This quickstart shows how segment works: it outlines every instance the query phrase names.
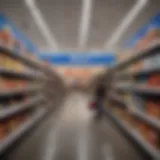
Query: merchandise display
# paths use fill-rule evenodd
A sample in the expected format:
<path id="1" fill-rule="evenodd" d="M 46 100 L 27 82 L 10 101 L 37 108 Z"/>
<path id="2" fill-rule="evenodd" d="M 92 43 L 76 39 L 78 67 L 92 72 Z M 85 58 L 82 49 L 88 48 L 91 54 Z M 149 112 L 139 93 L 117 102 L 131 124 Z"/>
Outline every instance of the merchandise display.
<path id="1" fill-rule="evenodd" d="M 19 62 L 5 55 L 4 56 L 1 52 L 0 57 L 0 68 L 4 68 L 10 70 L 16 71 L 17 72 L 21 72 L 25 70 L 25 67 Z"/>
<path id="2" fill-rule="evenodd" d="M 16 89 L 23 88 L 27 87 L 28 84 L 27 81 L 24 80 L 14 79 L 2 78 L 4 77 L 0 78 L 0 88 L 1 90 L 5 90 L 6 89 L 7 90 L 12 89 Z"/>
<path id="3" fill-rule="evenodd" d="M 22 94 L 20 95 L 16 95 L 11 97 L 1 98 L 0 101 L 0 108 L 3 108 L 13 106 L 22 102 L 25 102 L 26 103 L 30 97 L 31 96 L 29 96 L 25 94 L 24 95 Z"/>
<path id="4" fill-rule="evenodd" d="M 106 110 L 119 126 L 122 126 L 121 129 L 126 131 L 129 136 L 140 145 L 147 155 L 155 159 L 160 159 L 160 102 L 159 98 L 160 94 L 160 72 L 158 63 L 151 66 L 151 61 L 153 64 L 153 60 L 156 56 L 158 62 L 160 61 L 158 54 L 157 56 L 157 51 L 159 54 L 160 48 L 159 44 L 151 46 L 159 48 L 154 52 L 150 48 L 147 50 L 142 50 L 133 56 L 133 59 L 131 55 L 130 58 L 120 63 L 122 64 L 118 64 L 112 67 L 117 70 L 115 78 L 116 82 L 111 92 L 117 95 L 110 96 L 111 103 L 106 109 Z M 114 79 L 111 83 L 115 82 Z M 137 65 L 139 66 L 137 70 Z M 133 69 L 135 66 L 135 70 Z M 125 77 L 123 80 L 123 76 Z M 126 78 L 128 75 L 128 79 Z M 147 59 L 147 61 L 144 60 Z"/>
<path id="5" fill-rule="evenodd" d="M 41 68 L 37 69 L 37 62 L 30 60 L 30 58 L 17 55 L 13 52 L 5 48 L 4 52 L 0 52 L 0 95 L 1 93 L 0 100 L 0 157 L 5 150 L 6 150 L 19 138 L 34 125 L 38 123 L 40 119 L 41 119 L 45 116 L 47 112 L 47 108 L 48 104 L 47 104 L 43 95 L 39 93 L 40 89 L 42 89 L 46 79 L 44 77 L 40 80 L 35 76 L 40 73 L 45 71 L 45 69 L 41 71 Z M 4 35 L 3 42 L 1 38 L 1 45 L 5 43 L 10 43 L 7 45 L 11 45 L 10 40 Z M 40 104 L 45 106 L 41 107 L 39 106 Z M 4 45 L 0 47 L 8 47 Z M 5 51 L 9 53 L 5 54 Z M 42 68 L 46 68 L 43 65 Z M 17 45 L 19 45 L 18 43 L 17 41 Z M 50 74 L 51 76 L 51 71 Z"/>
<path id="6" fill-rule="evenodd" d="M 41 61 L 35 56 L 38 50 L 26 37 L 17 30 L 13 23 L 8 20 L 5 16 L 0 14 L 0 159 L 13 145 L 17 145 L 17 141 L 26 133 L 33 130 L 38 123 L 56 106 L 64 94 L 64 88 L 63 83 L 59 76 L 54 72 L 52 68 L 48 63 Z M 59 98 L 56 103 L 54 101 Z M 46 94 L 49 93 L 49 96 Z"/>

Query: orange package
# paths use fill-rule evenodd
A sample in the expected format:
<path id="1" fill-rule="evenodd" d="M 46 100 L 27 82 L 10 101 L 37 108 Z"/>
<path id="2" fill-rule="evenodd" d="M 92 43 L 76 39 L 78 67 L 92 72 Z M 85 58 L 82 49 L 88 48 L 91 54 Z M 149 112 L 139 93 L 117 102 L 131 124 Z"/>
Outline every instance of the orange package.
<path id="1" fill-rule="evenodd" d="M 160 102 L 148 101 L 146 105 L 146 111 L 147 115 L 151 116 L 155 118 L 160 119 Z"/>
<path id="2" fill-rule="evenodd" d="M 159 148 L 160 146 L 159 142 L 160 138 L 159 132 L 151 128 L 149 128 L 147 135 L 147 139 L 149 143 L 153 146 L 157 148 Z"/>
<path id="3" fill-rule="evenodd" d="M 0 124 L 0 141 L 4 139 L 7 135 L 7 125 L 5 121 L 1 121 Z"/>
<path id="4" fill-rule="evenodd" d="M 152 86 L 159 86 L 160 88 L 160 74 L 156 73 L 155 73 L 151 75 L 148 80 L 148 84 Z"/>
<path id="5" fill-rule="evenodd" d="M 142 137 L 151 145 L 157 148 L 159 148 L 159 142 L 160 138 L 159 140 L 160 137 L 159 132 L 150 127 L 146 124 L 142 122 L 141 121 L 138 125 L 138 129 L 141 134 Z"/>

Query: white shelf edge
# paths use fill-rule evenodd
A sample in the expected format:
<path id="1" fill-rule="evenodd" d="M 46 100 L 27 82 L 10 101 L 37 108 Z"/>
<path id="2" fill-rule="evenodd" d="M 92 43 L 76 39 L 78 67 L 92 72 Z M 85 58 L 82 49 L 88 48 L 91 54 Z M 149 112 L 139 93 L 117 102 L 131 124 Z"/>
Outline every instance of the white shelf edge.
<path id="1" fill-rule="evenodd" d="M 151 55 L 158 54 L 157 50 L 160 50 L 160 43 L 157 41 L 154 42 L 150 45 L 143 49 L 137 51 L 133 51 L 135 52 L 131 54 L 134 56 L 128 58 L 124 60 L 119 62 L 112 67 L 111 70 L 112 72 L 112 69 L 117 69 L 126 68 L 123 66 L 126 66 L 130 64 L 132 64 L 137 61 L 147 57 Z"/>
<path id="2" fill-rule="evenodd" d="M 1 91 L 0 93 L 0 97 L 2 97 L 14 95 L 22 93 L 30 92 L 35 91 L 41 88 L 41 86 L 39 85 L 29 85 L 29 86 L 21 88 L 16 89 L 18 88 L 12 90 L 8 89 L 4 90 L 6 91 Z"/>
<path id="3" fill-rule="evenodd" d="M 27 121 L 22 124 L 16 129 L 7 136 L 4 140 L 0 141 L 0 154 L 1 154 L 7 149 L 15 142 L 26 132 L 31 129 L 31 127 L 35 125 L 47 112 L 47 111 L 43 109 L 41 110 L 40 110 L 33 114 Z"/>
<path id="4" fill-rule="evenodd" d="M 111 96 L 113 100 L 117 101 L 117 102 L 122 104 L 123 106 L 124 104 L 124 107 L 128 108 L 128 112 L 129 110 L 132 115 L 137 117 L 151 126 L 159 130 L 160 132 L 160 120 L 155 120 L 157 119 L 148 116 L 144 113 L 143 112 L 138 110 L 138 109 L 135 108 L 134 110 L 132 109 L 131 111 L 131 107 L 130 109 L 125 102 L 124 103 L 122 99 L 115 95 L 113 95 Z M 134 108 L 133 106 L 132 108 Z"/>
<path id="5" fill-rule="evenodd" d="M 156 67 L 151 67 L 149 68 L 143 69 L 139 71 L 125 71 L 121 72 L 116 75 L 117 78 L 122 77 L 134 77 L 137 76 L 142 75 L 146 74 L 144 75 L 154 72 L 160 72 L 160 68 Z"/>
<path id="6" fill-rule="evenodd" d="M 159 130 L 160 132 L 160 120 L 156 119 L 152 117 L 147 116 L 146 114 L 136 109 L 132 114 L 134 115 L 132 116 L 135 116 L 142 120 L 143 121 L 144 121 L 150 125 L 151 126 Z"/>
<path id="7" fill-rule="evenodd" d="M 45 76 L 39 73 L 40 74 L 36 74 L 28 72 L 17 72 L 10 69 L 4 68 L 0 68 L 0 76 L 2 74 L 6 74 L 17 77 L 24 77 L 30 79 L 43 79 L 41 80 L 45 79 Z"/>
<path id="8" fill-rule="evenodd" d="M 141 145 L 143 149 L 145 149 L 151 156 L 157 160 L 159 160 L 160 158 L 160 151 L 159 153 L 158 149 L 156 149 L 150 145 L 150 144 L 146 142 L 140 134 L 138 134 L 138 132 L 134 130 L 130 127 L 128 126 L 118 118 L 110 111 L 106 111 L 108 114 L 112 116 L 113 119 L 114 117 L 114 121 L 115 119 L 117 123 L 130 135 L 133 139 L 139 143 L 139 145 Z"/>
<path id="9" fill-rule="evenodd" d="M 110 98 L 115 101 L 123 105 L 125 106 L 123 107 L 127 107 L 127 105 L 119 96 L 115 94 L 111 94 Z"/>
<path id="10" fill-rule="evenodd" d="M 125 90 L 129 92 L 135 92 L 145 94 L 149 94 L 153 95 L 160 96 L 160 87 L 156 88 L 156 87 L 147 86 L 143 86 L 139 84 L 133 85 L 131 83 L 130 87 L 129 85 L 116 85 L 115 89 L 121 90 Z"/>
<path id="11" fill-rule="evenodd" d="M 7 118 L 17 113 L 25 110 L 32 107 L 34 104 L 38 104 L 37 103 L 42 101 L 43 99 L 43 97 L 41 96 L 37 96 L 31 99 L 27 102 L 26 103 L 24 102 L 20 104 L 8 107 L 3 108 L 5 109 L 0 109 L 0 120 Z"/>
<path id="12" fill-rule="evenodd" d="M 26 64 L 31 66 L 35 68 L 37 68 L 41 70 L 45 69 L 44 68 L 40 63 L 40 61 L 35 61 L 31 59 L 30 60 L 27 56 L 17 53 L 14 51 L 6 47 L 2 46 L 0 46 L 0 52 L 2 52 L 1 55 L 3 53 L 4 55 L 4 53 L 11 57 L 13 57 Z"/>

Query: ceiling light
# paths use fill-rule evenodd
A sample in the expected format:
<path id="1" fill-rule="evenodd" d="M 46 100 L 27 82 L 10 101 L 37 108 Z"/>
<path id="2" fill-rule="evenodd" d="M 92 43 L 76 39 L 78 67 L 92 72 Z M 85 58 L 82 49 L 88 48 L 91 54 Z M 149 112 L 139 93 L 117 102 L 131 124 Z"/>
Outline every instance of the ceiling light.
<path id="1" fill-rule="evenodd" d="M 54 37 L 56 37 L 51 32 L 44 19 L 40 10 L 36 5 L 35 1 L 33 0 L 25 0 L 25 2 L 30 11 L 31 14 L 35 22 L 41 33 L 45 39 L 48 45 L 49 45 L 49 49 L 56 50 L 58 50 L 58 45 Z"/>
<path id="2" fill-rule="evenodd" d="M 82 5 L 81 18 L 79 30 L 79 48 L 83 49 L 83 47 L 84 49 L 86 45 L 88 40 L 90 27 L 91 23 L 92 12 L 92 8 L 93 0 L 83 0 Z"/>
<path id="3" fill-rule="evenodd" d="M 124 18 L 121 22 L 120 24 L 113 33 L 111 37 L 110 36 L 109 41 L 106 42 L 104 46 L 104 47 L 108 49 L 109 48 L 111 49 L 119 40 L 122 35 L 128 28 L 135 19 L 145 6 L 147 4 L 148 0 L 137 0 L 136 4 L 133 7 L 129 12 Z"/>

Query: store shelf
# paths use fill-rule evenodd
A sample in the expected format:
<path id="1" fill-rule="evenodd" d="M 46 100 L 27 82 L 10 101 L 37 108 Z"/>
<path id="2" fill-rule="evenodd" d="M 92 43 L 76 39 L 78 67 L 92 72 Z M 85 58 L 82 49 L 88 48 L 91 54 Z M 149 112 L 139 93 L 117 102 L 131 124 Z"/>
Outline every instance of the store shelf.
<path id="1" fill-rule="evenodd" d="M 135 107 L 134 106 L 134 110 L 130 108 L 127 105 L 119 96 L 114 94 L 115 95 L 111 95 L 111 99 L 112 99 L 117 102 L 119 103 L 123 106 L 129 109 L 130 113 L 137 118 L 143 121 L 149 125 L 160 131 L 160 121 L 155 119 L 155 118 L 150 117 L 146 115 L 146 114 L 141 111 L 140 111 Z"/>
<path id="2" fill-rule="evenodd" d="M 143 121 L 149 125 L 160 131 L 160 120 L 156 119 L 152 117 L 150 117 L 144 113 L 138 110 L 137 110 L 132 113 L 136 118 L 137 118 Z"/>
<path id="3" fill-rule="evenodd" d="M 41 89 L 42 87 L 39 85 L 30 85 L 27 87 L 15 89 L 9 90 L 11 89 L 6 89 L 3 91 L 4 90 L 0 91 L 0 98 L 13 96 L 14 95 L 19 95 L 20 94 L 33 92 Z"/>
<path id="4" fill-rule="evenodd" d="M 134 55 L 125 60 L 116 64 L 116 65 L 111 68 L 111 70 L 120 70 L 128 66 L 129 65 L 139 61 L 150 56 L 155 56 L 153 55 L 159 54 L 160 50 L 160 43 L 158 42 L 156 42 L 149 46 L 144 49 L 137 51 L 134 53 L 131 54 Z"/>
<path id="5" fill-rule="evenodd" d="M 6 119 L 7 118 L 15 114 L 26 110 L 32 107 L 33 107 L 38 104 L 42 102 L 43 100 L 43 96 L 37 96 L 33 98 L 32 98 L 25 103 L 26 102 L 24 102 L 20 104 L 11 106 L 6 106 L 2 108 L 4 109 L 0 109 L 0 120 Z"/>
<path id="6" fill-rule="evenodd" d="M 116 75 L 116 79 L 125 79 L 135 77 L 135 78 L 138 77 L 142 76 L 146 76 L 152 73 L 160 73 L 160 68 L 150 68 L 142 70 L 135 72 L 131 71 L 127 71 L 121 72 L 117 74 Z"/>
<path id="7" fill-rule="evenodd" d="M 22 62 L 27 65 L 29 65 L 29 66 L 39 70 L 43 70 L 44 68 L 44 66 L 43 66 L 39 63 L 30 59 L 26 57 L 25 56 L 25 55 L 18 53 L 17 53 L 13 51 L 8 48 L 1 46 L 0 47 L 0 53 L 3 54 L 7 55 Z"/>
<path id="8" fill-rule="evenodd" d="M 116 94 L 111 94 L 110 96 L 111 100 L 115 101 L 121 105 L 123 107 L 127 107 L 127 105 L 121 97 Z"/>
<path id="9" fill-rule="evenodd" d="M 42 108 L 40 109 L 30 117 L 29 118 L 28 120 L 21 125 L 10 134 L 3 140 L 0 143 L 0 155 L 4 153 L 2 152 L 4 152 L 11 146 L 22 136 L 28 131 L 35 125 L 44 117 L 47 112 L 45 109 Z"/>
<path id="10" fill-rule="evenodd" d="M 122 130 L 130 136 L 130 139 L 131 137 L 133 141 L 134 140 L 145 152 L 147 154 L 151 157 L 156 160 L 159 160 L 160 158 L 160 152 L 149 144 L 150 143 L 146 142 L 140 134 L 138 134 L 138 132 L 133 129 L 120 120 L 120 119 L 115 116 L 114 115 L 111 111 L 106 110 L 106 114 L 119 126 Z"/>
<path id="11" fill-rule="evenodd" d="M 16 72 L 8 69 L 0 68 L 0 75 L 6 77 L 16 78 L 23 79 L 31 79 L 40 80 L 44 80 L 45 78 L 46 77 L 41 74 L 33 73 Z"/>
<path id="12" fill-rule="evenodd" d="M 132 92 L 139 93 L 147 95 L 160 96 L 160 87 L 153 87 L 147 86 L 143 86 L 139 84 L 135 84 L 137 85 L 116 85 L 115 89 L 117 89 L 123 91 Z"/>

